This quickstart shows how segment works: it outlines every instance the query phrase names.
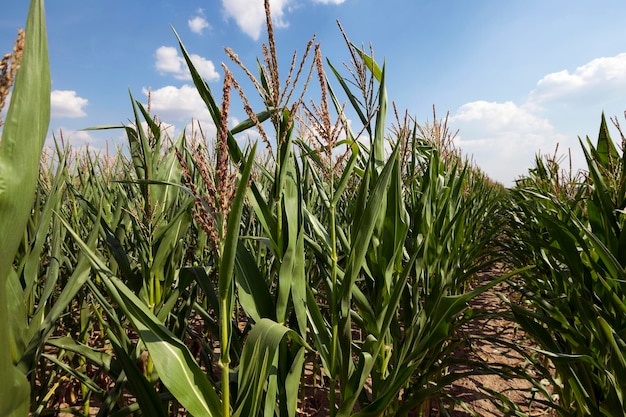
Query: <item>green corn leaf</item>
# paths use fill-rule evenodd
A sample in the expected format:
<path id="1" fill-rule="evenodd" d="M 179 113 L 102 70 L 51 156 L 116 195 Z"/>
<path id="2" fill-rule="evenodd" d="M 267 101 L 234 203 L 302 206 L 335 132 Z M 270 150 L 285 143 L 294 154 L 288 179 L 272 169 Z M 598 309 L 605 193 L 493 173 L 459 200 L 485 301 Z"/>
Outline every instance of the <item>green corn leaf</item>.
<path id="1" fill-rule="evenodd" d="M 1 354 L 6 355 L 12 365 L 17 365 L 25 374 L 29 372 L 30 368 L 20 366 L 19 361 L 23 360 L 28 342 L 28 316 L 24 299 L 23 290 L 18 276 L 13 269 L 10 268 L 6 283 L 0 298 L 5 298 L 4 304 L 0 308 L 7 312 L 2 323 L 0 323 L 0 331 L 5 325 L 8 332 L 7 339 L 0 340 L 0 345 L 3 349 Z"/>
<path id="2" fill-rule="evenodd" d="M 366 382 L 369 375 L 369 371 L 374 367 L 375 357 L 370 352 L 366 351 L 359 352 L 359 359 L 357 368 L 349 380 L 345 394 L 345 398 L 336 414 L 337 417 L 347 417 L 353 415 L 353 409 L 360 393 Z"/>
<path id="3" fill-rule="evenodd" d="M 397 162 L 399 147 L 396 147 L 392 155 L 385 165 L 376 181 L 365 205 L 362 216 L 358 220 L 355 227 L 353 240 L 354 244 L 348 256 L 344 278 L 339 289 L 338 299 L 340 304 L 339 329 L 339 345 L 341 352 L 340 381 L 347 382 L 348 376 L 352 361 L 351 354 L 351 322 L 350 311 L 356 279 L 361 272 L 365 265 L 365 260 L 380 212 L 384 210 L 384 205 L 380 203 L 385 200 L 382 196 L 386 195 L 393 171 L 394 166 Z"/>
<path id="4" fill-rule="evenodd" d="M 398 147 L 396 147 L 392 155 L 389 159 L 379 177 L 374 185 L 371 193 L 368 197 L 367 203 L 364 205 L 363 214 L 356 226 L 353 239 L 354 245 L 351 251 L 347 262 L 346 271 L 346 275 L 342 284 L 341 292 L 342 306 L 342 315 L 346 318 L 349 308 L 349 301 L 354 283 L 364 264 L 365 257 L 367 253 L 378 216 L 383 209 L 382 198 L 386 193 L 393 171 L 393 167 L 397 163 Z"/>
<path id="5" fill-rule="evenodd" d="M 279 394 L 279 377 L 278 372 L 270 372 L 265 389 L 265 395 L 263 411 L 263 416 L 270 417 L 277 415 L 286 415 L 280 409 L 283 404 L 278 404 L 279 400 L 278 396 Z M 279 364 L 280 354 L 273 356 L 273 361 L 270 368 L 278 370 L 279 368 Z M 278 348 L 281 350 L 282 346 Z"/>
<path id="6" fill-rule="evenodd" d="M 197 267 L 182 267 L 179 273 L 181 281 L 189 282 L 196 281 L 204 293 L 208 302 L 208 306 L 216 311 L 219 311 L 219 302 L 217 294 L 211 279 L 208 275 L 206 269 L 203 267 L 195 266 Z"/>
<path id="7" fill-rule="evenodd" d="M 301 286 L 305 279 L 303 268 L 296 267 L 296 265 L 302 265 L 304 256 L 304 248 L 298 244 L 302 231 L 302 214 L 301 210 L 302 204 L 297 168 L 290 158 L 282 167 L 283 171 L 287 172 L 281 190 L 283 198 L 283 226 L 282 231 L 284 235 L 282 239 L 285 243 L 283 256 L 279 272 L 278 290 L 276 304 L 276 312 L 277 320 L 282 323 L 286 322 L 288 307 L 288 302 L 294 285 Z M 306 322 L 305 315 L 299 315 L 300 320 Z M 299 307 L 298 314 L 302 311 Z M 299 302 L 297 306 L 303 306 Z"/>
<path id="8" fill-rule="evenodd" d="M 148 146 L 147 150 L 150 150 L 150 156 L 159 158 L 161 150 L 161 139 L 162 139 L 160 126 L 154 121 L 152 116 L 148 112 L 142 104 L 138 100 L 134 100 L 134 105 L 135 103 L 147 125 L 150 130 L 151 136 L 151 141 L 146 142 Z M 157 172 L 158 168 L 154 166 L 153 172 Z M 136 122 L 140 121 L 137 117 Z"/>
<path id="9" fill-rule="evenodd" d="M 302 374 L 306 357 L 305 356 L 305 348 L 299 348 L 286 377 L 284 385 L 287 413 L 289 417 L 295 417 L 298 409 L 298 403 L 302 381 Z"/>
<path id="10" fill-rule="evenodd" d="M 18 278 L 11 267 L 31 211 L 38 177 L 40 156 L 47 132 L 50 116 L 50 99 L 51 87 L 45 17 L 43 0 L 33 0 L 30 4 L 26 24 L 24 49 L 21 63 L 15 79 L 14 87 L 8 109 L 0 143 L 0 236 L 0 320 L 0 380 L 4 382 L 0 399 L 0 415 L 9 417 L 29 415 L 30 387 L 24 373 L 14 367 L 21 353 L 16 342 L 24 336 L 16 334 L 10 323 L 25 318 L 16 311 L 12 311 L 7 299 L 12 292 L 17 296 Z"/>
<path id="11" fill-rule="evenodd" d="M 138 179 L 152 180 L 152 155 L 150 143 L 143 127 L 137 108 L 140 104 L 136 102 L 129 90 L 135 121 L 135 125 L 125 127 L 128 139 L 136 175 Z M 148 190 L 148 186 L 142 186 L 142 192 L 144 201 L 149 202 Z"/>
<path id="12" fill-rule="evenodd" d="M 238 246 L 236 260 L 238 292 L 238 298 L 244 311 L 257 323 L 262 318 L 275 319 L 276 313 L 274 301 L 269 291 L 264 277 L 261 273 L 256 265 L 254 257 L 249 252 L 241 242 Z"/>
<path id="13" fill-rule="evenodd" d="M 243 349 L 239 370 L 239 395 L 237 399 L 234 416 L 256 416 L 261 406 L 262 394 L 265 382 L 270 375 L 275 356 L 279 350 L 279 345 L 287 335 L 296 343 L 303 347 L 307 347 L 305 343 L 296 332 L 280 324 L 268 319 L 261 319 L 250 332 Z"/>
<path id="14" fill-rule="evenodd" d="M 15 233 L 26 225 L 35 196 L 35 188 L 37 184 L 40 157 L 47 132 L 50 115 L 50 77 L 44 8 L 43 1 L 32 0 L 29 11 L 26 26 L 25 43 L 22 61 L 16 75 L 14 87 L 2 132 L 0 147 L 0 220 L 0 229 L 3 237 L 0 241 L 0 276 L 3 281 L 13 261 L 13 256 L 22 237 L 21 233 Z"/>
<path id="15" fill-rule="evenodd" d="M 378 97 L 379 97 L 378 110 L 376 117 L 375 131 L 372 143 L 373 155 L 374 156 L 373 161 L 377 172 L 380 172 L 384 163 L 385 157 L 385 146 L 386 140 L 385 136 L 387 105 L 387 92 L 385 84 L 385 68 L 383 64 L 383 67 L 379 82 L 379 86 Z"/>
<path id="16" fill-rule="evenodd" d="M 232 317 L 234 313 L 233 309 L 235 300 L 235 279 L 234 274 L 241 223 L 246 194 L 253 164 L 256 147 L 256 142 L 252 149 L 251 154 L 243 167 L 235 195 L 231 204 L 231 208 L 227 220 L 226 232 L 222 242 L 222 253 L 219 260 L 218 283 L 218 296 L 220 304 L 219 314 L 220 320 L 220 363 L 222 367 L 222 378 L 224 382 L 222 388 L 223 414 L 229 414 L 231 404 L 228 377 L 230 362 L 230 355 L 232 331 Z"/>
<path id="17" fill-rule="evenodd" d="M 286 122 L 290 119 L 290 114 L 289 110 L 284 110 L 281 119 L 281 129 L 278 133 L 284 134 L 284 138 L 283 142 L 279 144 L 278 154 L 277 171 L 275 174 L 274 188 L 273 190 L 275 198 L 279 198 L 285 187 L 285 183 L 288 175 L 293 178 L 293 171 L 292 167 L 293 161 L 293 149 L 292 145 L 293 139 L 292 134 L 293 126 L 288 126 Z"/>
<path id="18" fill-rule="evenodd" d="M 220 107 L 215 100 L 210 88 L 200 75 L 192 62 L 190 57 L 186 49 L 183 44 L 181 39 L 176 30 L 172 27 L 173 32 L 176 37 L 183 56 L 191 73 L 192 79 L 197 90 L 203 100 L 207 106 L 213 120 L 218 127 L 221 119 L 220 112 Z"/>
<path id="19" fill-rule="evenodd" d="M 375 342 L 372 348 L 362 352 L 358 367 L 350 380 L 350 389 L 352 394 L 342 405 L 339 411 L 338 415 L 350 415 L 359 396 L 365 385 L 364 383 L 375 364 L 375 357 L 373 356 L 379 352 L 384 342 L 384 337 L 380 336 Z M 383 313 L 382 324 L 380 329 L 376 329 L 377 333 L 382 335 L 389 328 L 396 313 L 410 273 L 419 253 L 416 250 L 404 269 L 398 280 L 395 284 L 393 290 L 392 295 Z M 367 407 L 367 411 L 363 410 L 363 415 L 369 415 L 366 413 L 373 409 L 376 410 L 375 414 L 385 408 L 382 404 L 387 405 L 395 396 L 396 390 L 389 390 L 386 396 L 378 398 L 373 405 Z M 405 382 L 397 379 L 397 384 L 400 388 Z"/>
<path id="20" fill-rule="evenodd" d="M 65 180 L 64 170 L 66 169 L 66 160 L 67 152 L 63 152 L 57 168 L 56 174 L 52 183 L 44 206 L 41 210 L 39 221 L 32 248 L 26 261 L 23 274 L 25 283 L 24 294 L 31 294 L 36 281 L 43 249 L 45 244 L 50 237 L 49 232 L 54 209 L 58 211 L 62 196 L 62 186 Z M 54 278 L 55 273 L 52 267 L 50 270 L 50 285 L 46 285 L 45 293 L 49 296 L 43 296 L 38 307 L 40 309 L 44 308 L 47 304 L 47 300 L 53 289 L 56 282 Z M 60 257 L 59 253 L 61 244 L 58 233 L 53 233 L 52 241 L 50 242 L 52 255 L 51 258 L 53 262 Z M 59 228 L 58 221 L 54 226 L 58 232 Z"/>
<path id="21" fill-rule="evenodd" d="M 598 156 L 597 161 L 604 169 L 611 170 L 611 165 L 617 164 L 620 159 L 616 148 L 611 138 L 606 121 L 605 115 L 603 111 L 601 118 L 601 121 L 596 148 Z"/>
<path id="22" fill-rule="evenodd" d="M 80 383 L 86 386 L 93 392 L 100 396 L 104 395 L 104 390 L 95 383 L 95 381 L 85 374 L 70 366 L 62 361 L 56 356 L 47 354 L 43 354 L 42 356 L 49 361 L 55 365 L 66 373 L 77 379 Z"/>
<path id="23" fill-rule="evenodd" d="M 343 193 L 347 186 L 349 181 L 353 174 L 359 155 L 359 151 L 358 144 L 354 141 L 349 142 L 347 140 L 344 144 L 351 147 L 351 154 L 344 168 L 340 179 L 334 192 L 333 197 L 332 205 L 336 206 L 343 194 Z"/>
<path id="24" fill-rule="evenodd" d="M 265 106 L 268 107 L 272 104 L 271 99 L 272 95 L 266 75 L 266 71 L 264 70 L 263 65 L 257 57 L 256 64 L 257 62 L 257 67 L 259 74 L 259 81 L 262 87 L 263 92 L 262 97 L 264 101 Z"/>
<path id="25" fill-rule="evenodd" d="M 193 199 L 188 199 L 186 203 L 181 206 L 178 212 L 170 212 L 171 217 L 170 221 L 161 223 L 164 226 L 158 228 L 158 237 L 155 233 L 155 239 L 158 243 L 158 248 L 154 257 L 153 262 L 150 268 L 151 273 L 164 279 L 166 271 L 170 268 L 170 264 L 175 262 L 176 249 L 180 244 L 180 242 L 188 232 L 191 222 L 192 217 L 190 209 L 193 203 Z"/>
<path id="26" fill-rule="evenodd" d="M 311 228 L 312 232 L 317 239 L 323 246 L 323 250 L 321 249 L 318 251 L 320 255 L 324 252 L 329 254 L 331 251 L 331 246 L 330 237 L 328 233 L 325 229 L 323 225 L 318 218 L 305 207 L 303 209 L 303 215 L 306 221 L 307 225 Z"/>
<path id="27" fill-rule="evenodd" d="M 293 273 L 291 289 L 292 295 L 292 301 L 301 336 L 306 339 L 307 329 L 307 287 L 306 263 L 303 226 L 301 224 L 295 244 L 296 245 L 293 266 Z"/>
<path id="28" fill-rule="evenodd" d="M 250 177 L 257 145 L 255 144 L 247 161 L 243 169 L 231 207 L 228 218 L 226 234 L 223 245 L 223 252 L 221 256 L 219 268 L 218 296 L 223 307 L 226 301 L 227 312 L 220 313 L 230 315 L 234 300 L 234 279 L 235 263 L 239 241 L 241 218 L 243 211 L 248 184 Z"/>
<path id="29" fill-rule="evenodd" d="M 182 174 L 182 169 L 179 163 L 176 155 L 176 151 L 183 152 L 186 146 L 186 135 L 184 130 L 178 138 L 167 151 L 166 155 L 160 159 L 155 170 L 154 180 L 170 184 L 175 184 L 179 185 Z M 171 208 L 174 204 L 179 191 L 178 187 L 165 186 L 167 187 L 152 187 L 152 192 L 153 204 L 161 212 L 165 212 Z"/>
<path id="30" fill-rule="evenodd" d="M 455 319 L 461 312 L 467 308 L 469 301 L 501 282 L 502 282 L 517 274 L 522 273 L 532 268 L 531 265 L 526 267 L 510 272 L 490 281 L 489 283 L 463 294 L 451 296 L 441 296 L 434 302 L 431 309 L 427 312 L 428 328 L 428 332 L 419 342 L 417 346 L 411 354 L 412 357 L 417 358 L 424 352 L 426 352 L 429 346 L 433 346 L 445 339 L 449 333 L 449 329 Z"/>
<path id="31" fill-rule="evenodd" d="M 572 218 L 572 222 L 582 233 L 588 237 L 591 248 L 595 249 L 595 252 L 604 263 L 603 265 L 609 273 L 611 278 L 624 282 L 626 281 L 626 271 L 616 258 L 609 248 L 600 240 L 596 234 L 591 231 L 578 219 L 574 217 Z M 622 307 L 626 313 L 626 304 Z M 609 293 L 613 292 L 611 289 Z"/>
<path id="32" fill-rule="evenodd" d="M 372 73 L 377 81 L 382 83 L 382 81 L 384 78 L 384 65 L 382 70 L 377 64 L 372 57 L 365 53 L 363 49 L 358 47 L 354 44 L 350 42 L 350 45 L 355 52 L 362 58 L 364 62 L 367 67 Z"/>
<path id="33" fill-rule="evenodd" d="M 121 281 L 111 278 L 110 280 L 119 294 L 125 310 L 150 353 L 159 376 L 163 383 L 183 406 L 194 415 L 221 416 L 221 402 L 210 382 L 193 358 L 187 347 L 170 332 L 145 306 Z M 114 289 L 109 285 L 110 292 Z"/>
<path id="34" fill-rule="evenodd" d="M 604 337 L 607 340 L 612 352 L 611 356 L 611 360 L 614 365 L 616 375 L 622 375 L 626 374 L 626 359 L 624 355 L 626 352 L 624 340 L 620 337 L 612 326 L 602 317 L 597 317 Z M 622 383 L 622 387 L 626 387 L 626 384 Z"/>
<path id="35" fill-rule="evenodd" d="M 76 353 L 84 357 L 89 361 L 107 372 L 110 372 L 112 368 L 112 357 L 107 353 L 98 351 L 91 347 L 77 342 L 72 338 L 68 336 L 64 336 L 60 337 L 53 337 L 47 340 L 47 344 L 65 350 Z"/>
<path id="36" fill-rule="evenodd" d="M 308 303 L 307 312 L 310 329 L 310 333 L 316 347 L 324 368 L 330 377 L 334 377 L 333 370 L 330 365 L 332 363 L 330 349 L 332 336 L 323 316 L 311 287 L 307 284 L 307 301 Z"/>
<path id="37" fill-rule="evenodd" d="M 94 222 L 100 226 L 102 236 L 106 245 L 109 249 L 120 270 L 125 281 L 134 288 L 138 288 L 141 284 L 140 283 L 141 278 L 133 271 L 127 254 L 118 238 L 115 235 L 111 227 L 101 215 L 100 209 L 94 205 L 81 195 L 71 186 L 72 195 L 79 200 L 80 204 L 86 208 L 87 213 Z"/>
<path id="38" fill-rule="evenodd" d="M 238 124 L 230 130 L 231 135 L 235 135 L 256 126 L 256 122 L 248 118 Z M 275 113 L 275 109 L 271 108 L 267 109 L 256 114 L 256 117 L 259 122 L 262 123 L 267 120 L 271 117 L 271 115 Z"/>

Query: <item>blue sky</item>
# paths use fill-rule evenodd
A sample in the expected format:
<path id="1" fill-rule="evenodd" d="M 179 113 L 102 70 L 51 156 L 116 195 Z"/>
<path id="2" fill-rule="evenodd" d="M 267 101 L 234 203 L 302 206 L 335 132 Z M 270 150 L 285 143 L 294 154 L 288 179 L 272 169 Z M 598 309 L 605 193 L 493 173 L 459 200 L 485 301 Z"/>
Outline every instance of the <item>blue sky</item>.
<path id="1" fill-rule="evenodd" d="M 553 0 L 413 0 L 277 0 L 272 2 L 277 44 L 285 74 L 293 50 L 301 51 L 314 33 L 324 53 L 337 66 L 350 59 L 335 20 L 339 20 L 354 44 L 373 44 L 377 60 L 386 62 L 388 97 L 420 122 L 432 120 L 432 105 L 436 106 L 439 117 L 449 112 L 453 129 L 459 129 L 457 143 L 488 175 L 508 185 L 531 166 L 535 152 L 552 153 L 558 142 L 562 151 L 572 147 L 575 166 L 582 166 L 577 136 L 596 138 L 601 112 L 622 119 L 626 104 L 626 8 L 622 0 L 575 1 Z M 88 143 L 94 148 L 102 148 L 105 140 L 122 142 L 117 131 L 87 132 L 79 130 L 89 126 L 127 123 L 132 114 L 128 91 L 145 103 L 147 89 L 152 88 L 152 110 L 177 133 L 192 119 L 209 119 L 187 77 L 170 24 L 177 30 L 214 91 L 220 92 L 223 75 L 220 65 L 225 61 L 237 76 L 236 66 L 223 53 L 226 46 L 236 51 L 243 62 L 253 67 L 265 38 L 262 0 L 170 0 L 96 1 L 56 0 L 46 2 L 53 87 L 51 133 L 62 129 L 64 137 L 77 146 Z M 23 26 L 29 2 L 14 1 L 5 3 L 0 20 L 0 52 L 10 51 L 17 28 Z M 243 111 L 233 107 L 232 116 L 245 119 Z"/>

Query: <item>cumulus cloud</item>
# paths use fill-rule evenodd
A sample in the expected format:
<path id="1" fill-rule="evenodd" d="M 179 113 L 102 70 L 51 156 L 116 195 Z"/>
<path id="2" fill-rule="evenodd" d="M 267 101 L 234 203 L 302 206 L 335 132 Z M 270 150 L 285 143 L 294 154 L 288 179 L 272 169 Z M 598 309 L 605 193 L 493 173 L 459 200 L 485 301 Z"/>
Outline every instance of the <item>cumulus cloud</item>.
<path id="1" fill-rule="evenodd" d="M 595 128 L 596 118 L 589 118 L 589 113 L 607 110 L 612 107 L 622 108 L 621 92 L 626 88 L 626 52 L 612 57 L 597 58 L 571 71 L 566 70 L 550 73 L 541 78 L 523 103 L 475 101 L 462 105 L 452 117 L 450 121 L 454 129 L 460 129 L 457 143 L 466 154 L 473 155 L 476 162 L 491 177 L 510 185 L 514 177 L 525 175 L 534 162 L 536 153 L 552 154 L 558 144 L 561 151 L 572 149 L 573 169 L 585 167 L 576 137 L 588 135 L 589 124 L 577 123 L 583 118 Z"/>
<path id="2" fill-rule="evenodd" d="M 76 91 L 70 90 L 53 90 L 51 93 L 51 117 L 56 118 L 76 118 L 83 117 L 87 115 L 83 108 L 88 104 L 88 100 L 78 96 Z"/>
<path id="3" fill-rule="evenodd" d="M 265 23 L 265 14 L 263 1 L 257 0 L 222 0 L 222 5 L 227 18 L 233 18 L 240 29 L 254 40 L 258 40 Z M 270 0 L 270 5 L 272 16 L 272 21 L 275 27 L 287 27 L 288 25 L 285 19 L 285 9 L 292 0 Z"/>
<path id="4" fill-rule="evenodd" d="M 151 109 L 154 114 L 158 115 L 160 119 L 165 121 L 172 120 L 170 121 L 190 120 L 191 118 L 206 119 L 211 117 L 204 103 L 195 88 L 189 85 L 184 85 L 180 87 L 167 86 L 154 90 L 150 91 L 150 101 Z M 143 93 L 147 95 L 149 90 L 143 88 Z"/>
<path id="5" fill-rule="evenodd" d="M 202 34 L 203 30 L 211 27 L 207 21 L 204 16 L 204 9 L 197 9 L 197 15 L 188 20 L 188 25 L 191 31 L 198 34 Z"/>
<path id="6" fill-rule="evenodd" d="M 626 86 L 626 53 L 622 53 L 615 56 L 598 58 L 593 60 L 571 72 L 564 70 L 548 74 L 538 81 L 536 88 L 529 95 L 528 104 L 541 107 L 553 102 L 565 102 L 576 103 L 593 101 L 600 103 L 621 96 L 623 90 Z"/>
<path id="7" fill-rule="evenodd" d="M 451 125 L 460 131 L 456 144 L 467 154 L 473 156 L 474 161 L 491 177 L 511 186 L 511 180 L 527 173 L 527 169 L 531 166 L 536 152 L 548 153 L 552 152 L 557 143 L 563 144 L 567 142 L 567 136 L 557 132 L 548 119 L 538 116 L 524 106 L 519 106 L 512 102 L 499 103 L 495 102 L 478 101 L 467 103 L 460 107 L 450 120 Z"/>
<path id="8" fill-rule="evenodd" d="M 205 104 L 202 100 L 194 87 L 189 85 L 184 85 L 181 87 L 167 86 L 154 90 L 150 90 L 150 101 L 151 113 L 157 116 L 163 128 L 171 138 L 177 138 L 182 132 L 184 127 L 189 137 L 197 137 L 198 132 L 198 126 L 200 126 L 204 135 L 209 138 L 215 137 L 217 130 L 207 109 Z M 147 96 L 149 90 L 144 88 L 142 92 Z"/>
<path id="9" fill-rule="evenodd" d="M 457 122 L 472 123 L 480 124 L 481 128 L 491 132 L 514 130 L 521 132 L 546 131 L 553 128 L 548 121 L 533 114 L 523 107 L 520 107 L 510 101 L 502 103 L 482 101 L 476 101 L 462 105 L 453 117 L 453 121 Z"/>
<path id="10" fill-rule="evenodd" d="M 264 6 L 264 2 L 260 0 L 222 0 L 222 5 L 225 17 L 234 19 L 238 27 L 246 34 L 254 40 L 258 40 L 264 28 L 266 20 Z M 274 28 L 282 28 L 290 26 L 284 15 L 293 8 L 298 6 L 297 2 L 290 0 L 270 0 L 271 15 Z M 344 3 L 345 0 L 313 0 L 314 3 L 322 4 L 326 5 L 331 4 L 338 5 Z"/>
<path id="11" fill-rule="evenodd" d="M 184 85 L 181 87 L 167 86 L 154 90 L 150 90 L 150 100 L 151 112 L 159 117 L 160 120 L 167 124 L 174 122 L 190 123 L 192 119 L 200 124 L 207 137 L 214 137 L 216 133 L 216 128 L 208 111 L 205 105 L 194 86 Z M 173 137 L 177 136 L 180 132 L 175 125 L 170 125 L 167 132 Z M 147 96 L 149 91 L 143 88 L 143 93 Z"/>
<path id="12" fill-rule="evenodd" d="M 162 74 L 168 74 L 173 75 L 176 79 L 185 80 L 192 79 L 188 69 L 184 58 L 178 54 L 178 50 L 174 47 L 162 46 L 156 50 L 156 59 L 155 68 Z M 201 76 L 208 81 L 217 81 L 220 77 L 212 61 L 206 59 L 196 54 L 191 54 L 190 57 L 194 65 Z"/>

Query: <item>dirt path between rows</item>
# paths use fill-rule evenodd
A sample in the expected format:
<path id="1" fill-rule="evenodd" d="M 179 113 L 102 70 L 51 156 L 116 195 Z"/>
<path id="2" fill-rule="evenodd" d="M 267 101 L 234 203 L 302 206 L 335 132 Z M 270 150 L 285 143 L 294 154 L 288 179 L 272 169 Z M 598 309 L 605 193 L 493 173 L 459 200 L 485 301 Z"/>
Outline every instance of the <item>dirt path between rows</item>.
<path id="1" fill-rule="evenodd" d="M 472 300 L 469 307 L 475 311 L 475 315 L 462 330 L 462 335 L 468 341 L 454 351 L 455 357 L 473 360 L 492 367 L 503 365 L 521 371 L 542 382 L 540 377 L 524 356 L 506 344 L 512 344 L 521 348 L 526 352 L 533 353 L 533 344 L 515 323 L 506 317 L 507 307 L 501 297 L 513 297 L 512 291 L 507 284 L 501 283 Z M 465 403 L 464 405 L 447 403 L 444 407 L 451 417 L 471 417 L 473 412 L 482 417 L 493 417 L 511 415 L 506 408 L 498 407 L 491 399 L 490 391 L 503 395 L 529 416 L 553 416 L 553 410 L 538 401 L 546 398 L 538 394 L 536 390 L 531 390 L 531 382 L 522 378 L 505 379 L 495 374 L 464 377 L 445 389 L 452 398 Z M 501 265 L 496 265 L 478 274 L 476 285 L 484 284 L 505 273 Z M 429 416 L 447 415 L 434 406 Z M 451 372 L 461 372 L 469 368 L 465 366 L 459 366 Z M 488 341 L 483 338 L 493 338 Z"/>

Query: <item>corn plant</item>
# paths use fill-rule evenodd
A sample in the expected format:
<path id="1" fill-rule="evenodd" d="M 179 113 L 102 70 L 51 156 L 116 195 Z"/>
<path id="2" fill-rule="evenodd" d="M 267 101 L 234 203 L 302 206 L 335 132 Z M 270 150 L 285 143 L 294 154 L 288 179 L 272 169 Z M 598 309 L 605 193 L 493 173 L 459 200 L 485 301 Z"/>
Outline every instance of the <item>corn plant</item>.
<path id="1" fill-rule="evenodd" d="M 589 172 L 587 181 L 563 186 L 553 182 L 555 176 L 532 176 L 516 192 L 517 209 L 513 212 L 514 226 L 517 230 L 513 250 L 517 262 L 532 262 L 537 265 L 517 287 L 535 308 L 512 305 L 515 316 L 524 329 L 538 341 L 541 350 L 552 362 L 556 370 L 555 389 L 558 396 L 558 410 L 561 415 L 624 415 L 623 395 L 625 386 L 622 378 L 626 348 L 623 338 L 625 307 L 623 289 L 624 278 L 623 233 L 625 194 L 624 160 L 611 138 L 603 114 L 598 138 L 595 147 L 587 137 L 586 145 L 581 141 Z M 552 191 L 568 187 L 574 190 L 574 199 Z M 545 172 L 540 164 L 537 172 Z"/>

